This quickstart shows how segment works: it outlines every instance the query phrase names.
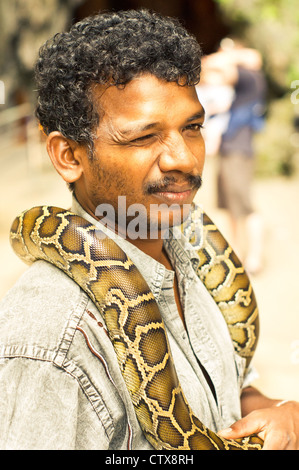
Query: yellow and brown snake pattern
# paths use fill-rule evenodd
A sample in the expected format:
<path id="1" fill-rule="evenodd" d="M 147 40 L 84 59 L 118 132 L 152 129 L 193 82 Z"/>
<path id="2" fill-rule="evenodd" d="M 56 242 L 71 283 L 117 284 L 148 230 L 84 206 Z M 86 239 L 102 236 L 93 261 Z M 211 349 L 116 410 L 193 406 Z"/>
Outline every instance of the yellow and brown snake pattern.
<path id="1" fill-rule="evenodd" d="M 163 321 L 153 295 L 137 268 L 113 240 L 107 237 L 97 237 L 97 228 L 87 221 L 67 210 L 43 205 L 24 212 L 13 223 L 10 236 L 13 249 L 22 260 L 29 264 L 38 259 L 49 261 L 70 276 L 88 294 L 102 314 L 117 356 L 119 365 L 141 427 L 146 437 L 155 449 L 183 450 L 249 450 L 262 448 L 262 441 L 255 435 L 236 441 L 224 440 L 211 431 L 194 415 L 185 398 L 177 377 L 171 354 Z M 203 230 L 200 242 L 191 227 L 199 215 L 199 209 L 194 209 L 192 222 L 182 228 L 196 248 L 200 258 L 198 274 L 221 310 L 227 323 L 235 349 L 249 364 L 256 345 L 258 334 L 258 310 L 250 282 L 239 260 L 210 219 L 203 213 Z"/>

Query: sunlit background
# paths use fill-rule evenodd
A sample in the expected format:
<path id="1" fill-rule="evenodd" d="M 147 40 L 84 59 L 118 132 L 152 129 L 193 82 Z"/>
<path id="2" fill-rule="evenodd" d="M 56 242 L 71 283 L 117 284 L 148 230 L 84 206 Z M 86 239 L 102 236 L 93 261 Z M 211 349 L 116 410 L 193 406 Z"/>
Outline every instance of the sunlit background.
<path id="1" fill-rule="evenodd" d="M 201 43 L 204 54 L 211 54 L 216 50 L 222 38 L 233 34 L 245 39 L 247 43 L 262 53 L 268 86 L 266 127 L 256 138 L 256 173 L 253 190 L 254 204 L 264 220 L 264 269 L 252 279 L 260 309 L 261 333 L 255 360 L 260 376 L 256 385 L 267 394 L 275 398 L 293 398 L 299 400 L 299 208 L 299 53 L 299 13 L 297 0 L 130 0 L 0 0 L 0 148 L 1 170 L 0 174 L 1 208 L 0 231 L 0 293 L 1 299 L 26 267 L 12 252 L 7 238 L 12 219 L 21 211 L 34 205 L 49 204 L 67 208 L 70 204 L 70 193 L 51 166 L 46 153 L 43 140 L 34 117 L 35 89 L 33 79 L 33 68 L 39 47 L 52 35 L 69 27 L 72 23 L 100 10 L 137 8 L 143 6 L 179 18 Z M 204 185 L 196 198 L 230 240 L 226 214 L 216 208 L 216 180 L 217 158 L 208 156 L 204 176 Z"/>

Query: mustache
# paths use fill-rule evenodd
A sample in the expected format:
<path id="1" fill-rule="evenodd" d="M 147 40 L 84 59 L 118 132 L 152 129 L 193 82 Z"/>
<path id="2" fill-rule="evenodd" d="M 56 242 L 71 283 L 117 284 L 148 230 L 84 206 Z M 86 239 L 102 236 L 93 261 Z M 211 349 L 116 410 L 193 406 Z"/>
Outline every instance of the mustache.
<path id="1" fill-rule="evenodd" d="M 182 182 L 187 183 L 193 188 L 195 189 L 199 189 L 202 185 L 202 177 L 199 175 L 186 175 L 183 181 L 180 179 L 178 179 L 173 176 L 166 176 L 161 180 L 154 182 L 147 183 L 145 186 L 145 190 L 146 194 L 152 194 L 156 192 L 166 191 L 169 185 L 178 183 L 182 184 Z"/>

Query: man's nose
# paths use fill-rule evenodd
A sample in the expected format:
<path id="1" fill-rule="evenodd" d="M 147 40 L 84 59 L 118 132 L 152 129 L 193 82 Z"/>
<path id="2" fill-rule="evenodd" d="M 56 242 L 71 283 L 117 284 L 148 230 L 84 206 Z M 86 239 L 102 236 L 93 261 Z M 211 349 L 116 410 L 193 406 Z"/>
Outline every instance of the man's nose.
<path id="1" fill-rule="evenodd" d="M 159 167 L 161 172 L 178 171 L 185 173 L 191 173 L 197 167 L 198 163 L 197 158 L 188 146 L 184 139 L 182 135 L 180 135 L 168 139 L 167 142 L 162 143 L 162 148 L 159 157 Z"/>

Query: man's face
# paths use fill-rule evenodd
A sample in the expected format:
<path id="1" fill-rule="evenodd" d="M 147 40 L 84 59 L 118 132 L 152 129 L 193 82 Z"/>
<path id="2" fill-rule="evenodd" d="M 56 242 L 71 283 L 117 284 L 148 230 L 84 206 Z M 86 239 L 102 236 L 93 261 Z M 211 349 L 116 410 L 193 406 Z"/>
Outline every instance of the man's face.
<path id="1" fill-rule="evenodd" d="M 170 224 L 183 216 L 183 206 L 191 203 L 200 185 L 199 180 L 203 170 L 205 150 L 201 129 L 204 118 L 204 111 L 199 101 L 194 87 L 180 86 L 175 83 L 162 81 L 151 75 L 144 75 L 134 79 L 123 88 L 98 86 L 94 89 L 94 99 L 99 108 L 101 118 L 94 144 L 94 157 L 92 162 L 86 157 L 83 162 L 83 175 L 75 190 L 78 200 L 89 213 L 95 215 L 96 207 L 101 204 L 111 204 L 117 212 L 119 196 L 126 196 L 126 207 L 138 203 L 144 206 L 149 217 L 151 205 L 177 205 L 181 208 L 172 213 Z"/>

